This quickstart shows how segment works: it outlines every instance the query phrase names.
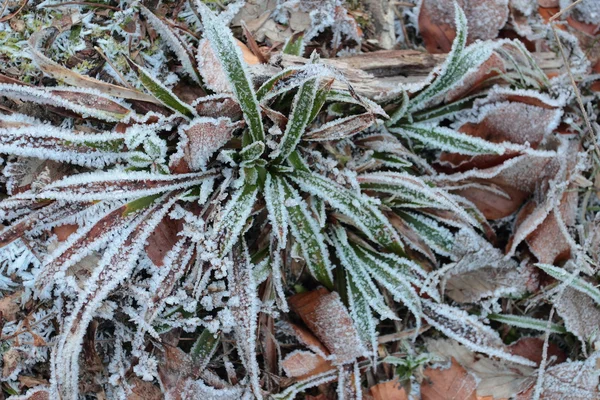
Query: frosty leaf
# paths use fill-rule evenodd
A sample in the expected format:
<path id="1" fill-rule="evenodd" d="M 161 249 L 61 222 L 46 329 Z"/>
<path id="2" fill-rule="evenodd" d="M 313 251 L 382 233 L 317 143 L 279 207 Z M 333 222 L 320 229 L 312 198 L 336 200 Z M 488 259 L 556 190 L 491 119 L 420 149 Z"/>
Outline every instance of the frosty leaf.
<path id="1" fill-rule="evenodd" d="M 291 114 L 285 130 L 284 135 L 276 151 L 277 156 L 274 162 L 279 163 L 287 158 L 296 147 L 300 141 L 305 130 L 309 122 L 315 99 L 317 94 L 317 89 L 320 82 L 316 79 L 308 81 L 301 86 L 294 98 Z"/>
<path id="2" fill-rule="evenodd" d="M 302 56 L 304 51 L 304 33 L 295 34 L 288 38 L 284 45 L 282 51 L 284 54 L 288 54 L 298 56 Z"/>
<path id="3" fill-rule="evenodd" d="M 548 400 L 579 399 L 592 400 L 597 399 L 600 394 L 598 387 L 599 380 L 597 362 L 600 355 L 596 352 L 586 360 L 582 361 L 566 362 L 549 367 L 545 372 L 540 397 L 540 399 Z M 526 391 L 519 395 L 519 399 L 528 399 L 533 395 L 534 387 L 532 386 L 530 390 Z"/>
<path id="4" fill-rule="evenodd" d="M 418 26 L 427 50 L 431 53 L 448 52 L 456 30 L 452 23 L 454 18 L 454 9 L 452 2 L 440 0 L 424 0 L 420 7 L 418 18 Z M 465 10 L 469 28 L 468 42 L 495 39 L 505 24 L 509 15 L 508 0 L 495 0 L 491 2 L 474 0 L 462 0 L 459 2 Z M 511 8 L 521 3 L 511 3 Z"/>
<path id="5" fill-rule="evenodd" d="M 553 323 L 548 326 L 548 321 L 533 318 L 525 316 L 502 314 L 490 314 L 486 317 L 491 320 L 497 321 L 508 325 L 517 327 L 545 332 L 546 331 L 564 334 L 567 330 L 563 327 Z"/>
<path id="6" fill-rule="evenodd" d="M 52 371 L 54 382 L 63 396 L 76 398 L 78 393 L 79 356 L 84 335 L 90 322 L 98 308 L 109 293 L 128 277 L 144 247 L 144 244 L 154 229 L 178 199 L 178 195 L 166 195 L 134 220 L 105 251 L 101 260 L 89 279 L 69 315 L 65 318 L 63 333 L 54 349 Z"/>
<path id="7" fill-rule="evenodd" d="M 479 42 L 465 48 L 467 33 L 467 21 L 464 13 L 455 2 L 455 11 L 457 31 L 455 39 L 450 53 L 439 71 L 433 72 L 438 74 L 432 84 L 430 85 L 411 100 L 408 112 L 412 112 L 421 110 L 433 102 L 439 101 L 444 95 L 454 88 L 460 85 L 470 73 L 478 68 L 487 60 L 491 57 L 495 49 L 501 45 L 501 42 L 494 43 L 484 42 Z"/>
<path id="8" fill-rule="evenodd" d="M 349 313 L 336 292 L 330 292 L 322 287 L 310 292 L 297 294 L 289 298 L 290 307 L 300 316 L 306 325 L 329 351 L 335 356 L 333 365 L 342 365 L 353 361 L 365 353 L 365 349 L 362 344 Z"/>
<path id="9" fill-rule="evenodd" d="M 588 296 L 596 302 L 596 304 L 600 305 L 600 290 L 593 285 L 564 269 L 547 264 L 534 264 L 549 275 L 556 279 L 567 283 L 569 287 Z"/>
<path id="10" fill-rule="evenodd" d="M 280 248 L 284 248 L 286 244 L 288 225 L 288 218 L 289 220 L 287 209 L 285 206 L 285 198 L 286 198 L 284 189 L 279 178 L 270 174 L 267 174 L 264 189 L 264 197 L 268 213 L 269 220 L 273 231 L 277 238 L 277 242 Z"/>
<path id="11" fill-rule="evenodd" d="M 420 388 L 420 394 L 423 399 L 450 399 L 477 400 L 476 391 L 476 381 L 474 377 L 469 374 L 466 370 L 453 359 L 449 368 L 437 369 L 430 367 L 424 370 L 424 375 L 426 378 Z"/>
<path id="12" fill-rule="evenodd" d="M 256 347 L 256 342 L 257 322 L 260 303 L 258 297 L 257 286 L 253 279 L 252 269 L 246 247 L 244 242 L 244 246 L 238 246 L 234 251 L 234 259 L 228 275 L 229 286 L 231 291 L 231 295 L 238 298 L 238 306 L 231 306 L 231 311 L 236 320 L 234 331 L 235 337 L 238 344 L 237 348 L 244 366 L 247 371 L 250 382 L 249 383 L 256 398 L 261 399 L 262 398 L 259 380 L 260 370 L 257 360 Z"/>
<path id="13" fill-rule="evenodd" d="M 118 232 L 131 222 L 131 218 L 122 218 L 122 214 L 125 208 L 124 206 L 107 206 L 103 203 L 98 206 L 93 206 L 99 209 L 95 214 L 95 218 L 90 218 L 85 225 L 69 236 L 67 240 L 52 253 L 44 262 L 43 268 L 39 273 L 36 279 L 36 285 L 41 291 L 51 283 L 58 280 L 60 277 L 59 273 L 63 272 L 75 264 L 94 251 L 99 249 L 118 234 Z"/>
<path id="14" fill-rule="evenodd" d="M 281 363 L 283 369 L 288 377 L 290 377 L 302 380 L 329 370 L 334 369 L 330 362 L 324 359 L 321 355 L 308 351 L 294 351 L 286 356 L 286 357 Z"/>
<path id="15" fill-rule="evenodd" d="M 60 87 L 47 89 L 45 88 L 27 87 L 14 84 L 0 84 L 0 91 L 2 95 L 12 99 L 17 99 L 23 101 L 30 101 L 36 103 L 64 108 L 80 114 L 85 117 L 91 117 L 106 121 L 113 122 L 119 121 L 125 118 L 132 111 L 127 108 L 117 103 L 100 92 L 90 89 L 72 89 Z"/>
<path id="16" fill-rule="evenodd" d="M 139 91 L 111 84 L 86 76 L 81 75 L 62 66 L 47 57 L 37 50 L 38 45 L 37 42 L 41 36 L 40 34 L 35 34 L 31 36 L 29 53 L 30 52 L 33 60 L 42 71 L 56 79 L 61 80 L 74 87 L 95 89 L 104 94 L 117 97 L 154 103 L 159 103 L 155 98 Z"/>
<path id="17" fill-rule="evenodd" d="M 117 133 L 83 134 L 43 124 L 36 124 L 17 128 L 0 128 L 0 153 L 4 153 L 22 156 L 66 162 L 87 167 L 102 167 L 128 158 L 128 153 L 118 151 L 123 148 L 123 136 Z"/>
<path id="18" fill-rule="evenodd" d="M 148 305 L 144 318 L 149 323 L 155 320 L 164 307 L 166 298 L 170 295 L 178 281 L 182 278 L 189 266 L 194 250 L 194 245 L 189 237 L 183 237 L 178 240 L 164 258 L 161 268 L 161 272 L 166 270 L 166 273 L 161 274 L 159 278 L 154 281 L 151 288 L 152 296 Z"/>
<path id="19" fill-rule="evenodd" d="M 256 93 L 258 100 L 263 104 L 274 97 L 287 92 L 302 85 L 311 80 L 316 79 L 334 78 L 332 71 L 326 66 L 322 64 L 311 63 L 298 67 L 290 67 L 285 69 L 272 77 L 261 86 Z"/>
<path id="20" fill-rule="evenodd" d="M 297 394 L 302 392 L 310 388 L 335 381 L 337 377 L 337 370 L 332 370 L 316 375 L 310 377 L 304 380 L 295 383 L 282 392 L 271 397 L 275 400 L 292 400 L 296 398 Z"/>
<path id="21" fill-rule="evenodd" d="M 183 158 L 192 171 L 196 171 L 205 169 L 208 162 L 212 155 L 224 146 L 233 136 L 233 132 L 237 129 L 243 126 L 243 122 L 233 122 L 228 118 L 217 118 L 197 117 L 185 125 L 179 127 L 179 134 L 182 139 L 178 145 L 178 152 L 171 157 L 170 165 L 176 165 Z"/>
<path id="22" fill-rule="evenodd" d="M 253 140 L 258 141 L 264 139 L 263 127 L 259 104 L 248 72 L 242 57 L 239 47 L 235 44 L 233 36 L 228 27 L 202 2 L 196 1 L 196 5 L 201 15 L 204 29 L 204 34 L 209 41 L 213 50 L 217 56 L 223 69 L 231 84 L 233 92 L 239 103 L 242 110 Z"/>
<path id="23" fill-rule="evenodd" d="M 591 343 L 596 340 L 600 335 L 600 311 L 595 303 L 589 296 L 568 286 L 563 292 L 558 294 L 554 301 L 554 305 L 559 316 L 563 319 L 566 330 L 574 334 L 585 348 L 586 344 Z"/>
<path id="24" fill-rule="evenodd" d="M 85 173 L 67 177 L 46 186 L 37 196 L 41 199 L 56 199 L 86 201 L 117 199 L 131 199 L 153 195 L 179 189 L 183 189 L 199 185 L 204 181 L 216 176 L 215 172 L 196 173 L 172 175 L 163 175 L 144 172 L 98 171 L 100 172 Z"/>
<path id="25" fill-rule="evenodd" d="M 420 298 L 411 285 L 417 280 L 412 278 L 410 268 L 420 268 L 415 265 L 413 266 L 411 261 L 399 258 L 399 257 L 382 253 L 376 254 L 357 246 L 353 246 L 356 253 L 362 261 L 364 266 L 371 276 L 389 291 L 393 295 L 395 300 L 401 302 L 414 314 L 417 321 L 417 325 L 420 326 L 421 312 Z"/>
<path id="26" fill-rule="evenodd" d="M 127 58 L 127 61 L 131 69 L 135 71 L 145 88 L 162 104 L 170 109 L 179 113 L 189 118 L 193 118 L 195 114 L 193 109 L 188 105 L 183 102 L 148 71 Z"/>
<path id="27" fill-rule="evenodd" d="M 403 252 L 403 246 L 397 233 L 383 214 L 366 196 L 353 192 L 326 178 L 317 174 L 301 171 L 296 171 L 289 177 L 294 181 L 300 185 L 301 189 L 321 198 L 328 202 L 331 206 L 352 219 L 354 224 L 360 229 L 372 240 L 387 248 L 396 252 Z"/>
<path id="28" fill-rule="evenodd" d="M 60 220 L 89 206 L 89 203 L 82 203 L 66 204 L 54 202 L 49 205 L 43 207 L 36 211 L 32 212 L 18 220 L 0 232 L 0 247 L 5 246 L 21 237 L 27 232 L 34 229 L 38 229 L 44 225 L 49 226 L 54 222 Z"/>
<path id="29" fill-rule="evenodd" d="M 286 207 L 290 222 L 289 226 L 292 234 L 301 249 L 303 257 L 312 275 L 322 284 L 329 288 L 333 287 L 331 271 L 332 267 L 330 263 L 324 236 L 320 233 L 320 228 L 316 220 L 311 215 L 305 202 L 295 190 L 284 180 L 277 178 L 279 186 L 283 188 L 285 198 L 284 203 Z"/>
<path id="30" fill-rule="evenodd" d="M 429 147 L 454 153 L 470 155 L 489 154 L 503 154 L 505 150 L 502 146 L 484 140 L 479 138 L 467 135 L 449 128 L 424 124 L 412 124 L 410 125 L 401 125 L 395 128 L 390 129 L 391 132 L 413 139 L 417 140 Z"/>
<path id="31" fill-rule="evenodd" d="M 190 353 L 193 359 L 196 363 L 200 365 L 200 370 L 204 369 L 209 362 L 217 348 L 220 341 L 220 334 L 215 334 L 211 333 L 208 329 L 204 329 L 192 347 Z"/>
<path id="32" fill-rule="evenodd" d="M 352 277 L 348 276 L 347 286 L 348 298 L 348 302 L 350 307 L 350 311 L 354 324 L 363 343 L 370 352 L 374 359 L 377 355 L 377 336 L 376 324 L 371 311 L 367 300 L 358 288 Z"/>
<path id="33" fill-rule="evenodd" d="M 328 95 L 335 80 L 331 78 L 329 81 L 318 89 L 314 100 L 311 113 L 309 119 L 309 123 L 313 121 L 317 116 L 321 110 L 323 106 L 327 100 Z"/>
<path id="34" fill-rule="evenodd" d="M 447 193 L 439 189 L 430 186 L 418 177 L 403 173 L 389 172 L 375 172 L 361 175 L 357 178 L 362 190 L 371 190 L 390 194 L 399 199 L 402 207 L 419 207 L 434 208 L 452 211 L 473 225 L 478 226 L 477 221 L 472 217 Z"/>
<path id="35" fill-rule="evenodd" d="M 362 261 L 357 255 L 349 244 L 345 231 L 338 226 L 333 228 L 332 237 L 335 249 L 341 264 L 349 274 L 352 280 L 352 284 L 358 289 L 371 308 L 384 318 L 393 320 L 398 319 L 392 310 L 386 305 L 382 295 L 369 276 Z"/>
<path id="36" fill-rule="evenodd" d="M 392 126 L 395 124 L 405 116 L 408 110 L 409 105 L 409 101 L 408 93 L 403 90 L 402 93 L 401 103 L 398 107 L 392 114 L 389 119 L 386 123 L 386 126 Z"/>
<path id="37" fill-rule="evenodd" d="M 222 236 L 219 254 L 222 256 L 227 254 L 238 240 L 244 226 L 251 212 L 255 202 L 258 191 L 257 187 L 249 184 L 245 184 L 233 194 L 219 218 L 213 229 L 214 233 Z"/>
<path id="38" fill-rule="evenodd" d="M 375 119 L 372 113 L 364 113 L 356 115 L 340 118 L 334 120 L 322 125 L 318 128 L 309 131 L 305 136 L 305 140 L 319 141 L 340 140 L 350 137 L 366 129 L 372 125 Z"/>
<path id="39" fill-rule="evenodd" d="M 430 247 L 439 254 L 447 256 L 451 256 L 454 240 L 454 238 L 451 232 L 446 228 L 439 224 L 434 220 L 419 214 L 407 212 L 399 212 L 398 215 L 409 224 L 411 228 L 415 230 L 419 235 L 427 244 Z"/>
<path id="40" fill-rule="evenodd" d="M 201 80 L 195 67 L 194 64 L 193 58 L 187 49 L 183 46 L 182 41 L 174 31 L 150 10 L 141 4 L 139 6 L 142 14 L 150 24 L 161 36 L 171 50 L 176 54 L 182 65 L 184 72 L 197 83 L 201 83 Z"/>
<path id="41" fill-rule="evenodd" d="M 464 345 L 472 351 L 481 352 L 491 356 L 496 357 L 522 365 L 531 366 L 536 366 L 532 362 L 519 356 L 514 356 L 506 351 L 498 334 L 488 326 L 484 325 L 475 317 L 460 309 L 443 304 L 433 302 L 426 299 L 422 299 L 423 311 L 423 317 L 427 322 L 450 338 L 455 340 Z"/>
<path id="42" fill-rule="evenodd" d="M 240 156 L 243 161 L 242 165 L 252 165 L 252 163 L 260 158 L 264 152 L 265 147 L 264 142 L 258 141 L 245 146 L 240 152 Z"/>

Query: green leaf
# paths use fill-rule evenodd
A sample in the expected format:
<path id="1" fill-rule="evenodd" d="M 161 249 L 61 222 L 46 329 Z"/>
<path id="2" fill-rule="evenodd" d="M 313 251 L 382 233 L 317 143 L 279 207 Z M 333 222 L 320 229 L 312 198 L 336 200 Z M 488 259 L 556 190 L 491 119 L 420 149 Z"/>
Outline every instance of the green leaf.
<path id="1" fill-rule="evenodd" d="M 189 118 L 194 118 L 194 112 L 192 108 L 183 102 L 167 88 L 155 78 L 146 70 L 129 59 L 127 57 L 127 61 L 132 70 L 136 73 L 143 85 L 154 97 L 171 110 L 178 112 Z"/>
<path id="2" fill-rule="evenodd" d="M 428 147 L 454 153 L 469 155 L 494 154 L 500 155 L 504 153 L 504 148 L 500 145 L 444 127 L 426 124 L 401 125 L 396 128 L 391 128 L 390 132 L 409 138 L 418 140 Z"/>
<path id="3" fill-rule="evenodd" d="M 282 50 L 282 53 L 297 56 L 302 56 L 304 49 L 304 33 L 300 32 L 295 34 L 288 38 Z"/>
<path id="4" fill-rule="evenodd" d="M 548 328 L 548 321 L 533 318 L 524 316 L 501 314 L 490 314 L 486 317 L 491 320 L 497 321 L 512 326 L 546 332 L 547 331 L 555 333 L 566 333 L 566 329 L 562 326 L 557 324 L 551 323 Z"/>
<path id="5" fill-rule="evenodd" d="M 321 283 L 332 291 L 333 286 L 330 261 L 329 256 L 325 242 L 325 237 L 321 234 L 319 226 L 316 220 L 311 215 L 305 202 L 295 190 L 283 179 L 277 177 L 278 185 L 282 185 L 285 193 L 286 198 L 285 202 L 290 222 L 290 229 L 301 249 L 303 257 L 312 275 Z"/>
<path id="6" fill-rule="evenodd" d="M 288 214 L 285 205 L 285 191 L 281 184 L 280 179 L 269 174 L 267 174 L 264 190 L 264 197 L 268 213 L 269 221 L 271 222 L 272 230 L 276 236 L 280 248 L 284 247 L 286 243 L 288 224 Z"/>
<path id="7" fill-rule="evenodd" d="M 317 92 L 318 84 L 318 79 L 312 79 L 303 84 L 298 91 L 294 98 L 291 114 L 288 121 L 284 135 L 278 147 L 278 155 L 274 162 L 279 164 L 289 156 L 293 152 L 300 141 L 302 136 L 305 131 L 307 126 L 310 121 L 310 117 Z"/>
<path id="8" fill-rule="evenodd" d="M 356 287 L 364 297 L 371 308 L 384 318 L 396 320 L 399 319 L 392 310 L 386 305 L 383 297 L 378 289 L 371 279 L 365 267 L 363 262 L 354 251 L 352 247 L 349 245 L 345 231 L 338 225 L 333 228 L 331 237 L 337 254 L 341 264 L 349 274 Z"/>
<path id="9" fill-rule="evenodd" d="M 264 142 L 258 141 L 244 147 L 240 152 L 240 156 L 243 161 L 241 163 L 245 165 L 257 160 L 261 157 L 264 152 L 265 147 Z"/>
<path id="10" fill-rule="evenodd" d="M 360 229 L 372 240 L 390 250 L 403 255 L 403 246 L 397 233 L 387 219 L 374 203 L 369 200 L 366 196 L 347 189 L 341 186 L 337 183 L 320 175 L 304 171 L 297 170 L 289 175 L 291 179 L 300 185 L 301 189 L 325 200 L 334 208 L 343 214 L 351 218 L 354 224 Z"/>
<path id="11" fill-rule="evenodd" d="M 126 204 L 122 215 L 125 216 L 145 208 L 153 204 L 155 200 L 159 198 L 162 194 L 157 194 L 140 198 Z"/>
<path id="12" fill-rule="evenodd" d="M 457 68 L 466 45 L 468 30 L 466 17 L 462 9 L 455 2 L 454 6 L 455 10 L 456 34 L 451 50 L 449 54 L 441 68 L 441 73 L 432 84 L 412 99 L 409 111 L 413 111 L 429 99 L 439 94 L 444 92 L 453 84 L 456 79 L 454 72 Z"/>
<path id="13" fill-rule="evenodd" d="M 320 64 L 306 64 L 306 65 L 295 67 L 289 67 L 285 69 L 266 81 L 258 90 L 256 95 L 260 102 L 264 102 L 278 95 L 289 91 L 304 84 L 305 83 L 316 78 L 320 78 L 333 77 L 331 70 L 324 65 Z"/>
<path id="14" fill-rule="evenodd" d="M 351 276 L 347 276 L 347 289 L 350 314 L 353 320 L 356 329 L 365 347 L 370 350 L 373 358 L 377 358 L 377 333 L 375 321 L 369 306 L 369 304 L 363 293 L 359 289 Z"/>
<path id="15" fill-rule="evenodd" d="M 404 89 L 402 92 L 401 103 L 398 108 L 394 111 L 390 117 L 390 119 L 386 122 L 386 126 L 392 126 L 406 115 L 408 110 L 410 100 L 407 93 Z"/>
<path id="16" fill-rule="evenodd" d="M 574 275 L 565 269 L 556 267 L 551 265 L 538 263 L 536 266 L 554 278 L 563 282 L 567 282 L 568 286 L 591 297 L 600 306 L 600 290 L 586 281 Z"/>
<path id="17" fill-rule="evenodd" d="M 439 254 L 449 256 L 452 254 L 452 250 L 454 243 L 454 237 L 451 231 L 437 223 L 434 219 L 429 218 L 419 214 L 407 212 L 398 212 L 398 214 L 403 220 L 407 222 L 410 227 L 416 231 L 426 244 Z"/>
<path id="18" fill-rule="evenodd" d="M 327 83 L 318 89 L 315 98 L 312 109 L 311 114 L 309 118 L 309 123 L 313 121 L 317 116 L 321 110 L 323 106 L 327 100 L 327 97 L 335 80 L 331 78 Z"/>
<path id="19" fill-rule="evenodd" d="M 243 112 L 245 120 L 250 131 L 253 141 L 260 141 L 264 140 L 264 131 L 260 108 L 253 86 L 251 78 L 248 72 L 240 49 L 236 43 L 232 33 L 226 24 L 203 3 L 198 0 L 195 1 L 202 19 L 204 30 L 204 35 L 208 40 L 230 83 L 234 94 Z"/>
<path id="20" fill-rule="evenodd" d="M 387 255 L 383 253 L 373 253 L 361 247 L 354 245 L 354 250 L 363 262 L 368 273 L 389 291 L 393 295 L 395 300 L 403 303 L 415 316 L 418 324 L 420 324 L 421 312 L 422 312 L 420 298 L 414 289 L 411 284 L 415 282 L 410 277 L 411 273 L 410 268 L 410 261 L 403 262 L 402 258 L 391 255 Z"/>
<path id="21" fill-rule="evenodd" d="M 246 184 L 236 191 L 221 214 L 221 218 L 213 229 L 217 235 L 225 231 L 221 245 L 220 257 L 226 255 L 238 240 L 239 236 L 243 229 L 255 203 L 258 190 L 256 186 Z"/>
<path id="22" fill-rule="evenodd" d="M 208 329 L 204 329 L 192 347 L 190 354 L 193 361 L 201 366 L 200 370 L 203 370 L 209 362 L 215 351 L 219 343 L 221 334 L 220 333 L 212 334 Z"/>

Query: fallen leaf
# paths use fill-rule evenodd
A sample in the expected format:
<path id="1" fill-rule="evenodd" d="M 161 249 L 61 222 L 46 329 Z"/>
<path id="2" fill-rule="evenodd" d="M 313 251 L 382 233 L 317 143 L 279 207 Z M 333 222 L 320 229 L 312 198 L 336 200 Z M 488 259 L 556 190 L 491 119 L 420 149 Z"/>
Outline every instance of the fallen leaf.
<path id="1" fill-rule="evenodd" d="M 453 2 L 444 0 L 422 0 L 418 18 L 419 29 L 429 53 L 449 53 L 456 33 Z M 478 39 L 482 40 L 495 39 L 507 20 L 509 11 L 508 6 L 508 0 L 458 0 L 458 4 L 465 12 L 468 23 L 468 44 Z"/>
<path id="2" fill-rule="evenodd" d="M 9 294 L 4 297 L 0 299 L 0 314 L 4 320 L 9 322 L 16 320 L 16 316 L 20 309 L 20 298 L 23 292 L 20 289 L 19 291 Z"/>
<path id="3" fill-rule="evenodd" d="M 421 385 L 421 396 L 422 400 L 477 400 L 475 389 L 476 387 L 476 381 L 453 357 L 449 368 L 439 369 L 429 367 L 424 370 L 424 379 Z"/>
<path id="4" fill-rule="evenodd" d="M 164 398 L 161 389 L 155 385 L 151 382 L 145 381 L 137 377 L 129 378 L 128 384 L 130 385 L 131 393 L 127 396 L 127 400 L 161 400 Z"/>
<path id="5" fill-rule="evenodd" d="M 350 362 L 363 355 L 365 351 L 348 311 L 341 301 L 339 295 L 335 292 L 330 293 L 325 287 L 313 291 L 294 295 L 288 301 L 290 306 L 302 319 L 307 326 L 331 353 L 336 356 L 335 364 L 340 365 Z"/>
<path id="6" fill-rule="evenodd" d="M 408 400 L 408 397 L 404 388 L 400 384 L 397 380 L 390 380 L 390 381 L 378 383 L 370 388 L 370 393 L 373 397 L 374 400 Z"/>
<path id="7" fill-rule="evenodd" d="M 296 378 L 299 380 L 303 380 L 310 377 L 330 370 L 335 368 L 331 363 L 319 355 L 309 351 L 296 351 L 287 355 L 282 362 L 282 366 L 285 372 L 288 377 Z"/>
<path id="8" fill-rule="evenodd" d="M 585 294 L 568 287 L 563 292 L 554 303 L 557 312 L 563 320 L 567 330 L 577 336 L 582 343 L 587 343 L 588 341 L 597 339 L 600 334 L 600 311 L 592 298 Z"/>
<path id="9" fill-rule="evenodd" d="M 512 354 L 519 355 L 533 361 L 538 365 L 541 363 L 544 344 L 544 339 L 537 337 L 523 337 L 509 346 L 508 349 Z M 557 344 L 549 341 L 547 352 L 549 361 L 552 356 L 556 358 L 554 364 L 565 362 L 567 357 Z"/>

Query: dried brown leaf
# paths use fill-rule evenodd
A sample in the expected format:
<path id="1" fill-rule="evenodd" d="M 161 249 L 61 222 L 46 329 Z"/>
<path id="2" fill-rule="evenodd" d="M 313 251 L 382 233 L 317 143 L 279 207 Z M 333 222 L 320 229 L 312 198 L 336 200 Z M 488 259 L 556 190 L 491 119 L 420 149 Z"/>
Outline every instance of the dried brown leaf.
<path id="1" fill-rule="evenodd" d="M 330 293 L 324 287 L 313 291 L 294 295 L 288 299 L 290 307 L 301 317 L 304 322 L 315 335 L 336 358 L 335 364 L 344 364 L 352 361 L 363 354 L 364 350 L 348 311 L 341 301 L 339 295 L 334 292 Z"/>
<path id="2" fill-rule="evenodd" d="M 419 13 L 419 29 L 429 53 L 449 53 L 456 34 L 456 30 L 454 22 L 454 7 L 453 2 L 444 0 L 423 0 Z M 507 20 L 509 11 L 508 6 L 508 0 L 458 0 L 458 4 L 465 12 L 468 23 L 468 44 L 478 39 L 484 40 L 495 39 Z"/>
<path id="3" fill-rule="evenodd" d="M 453 357 L 449 368 L 443 369 L 427 368 L 424 372 L 424 379 L 421 385 L 421 396 L 422 400 L 477 400 L 475 389 L 476 385 L 475 380 Z"/>

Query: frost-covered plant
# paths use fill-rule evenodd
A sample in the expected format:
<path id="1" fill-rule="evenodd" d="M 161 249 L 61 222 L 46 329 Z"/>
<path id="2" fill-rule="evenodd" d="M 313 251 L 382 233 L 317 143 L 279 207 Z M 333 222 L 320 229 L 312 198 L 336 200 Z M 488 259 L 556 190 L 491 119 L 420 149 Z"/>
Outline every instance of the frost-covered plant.
<path id="1" fill-rule="evenodd" d="M 513 62 L 515 71 L 485 80 L 538 88 L 545 84 L 526 52 L 512 42 L 476 43 L 466 48 L 466 19 L 457 6 L 457 39 L 445 63 L 421 86 L 396 90 L 398 94 L 376 102 L 357 94 L 342 76 L 313 55 L 306 65 L 285 69 L 257 83 L 226 23 L 199 0 L 194 4 L 203 22 L 200 63 L 186 40 L 150 11 L 139 5 L 141 12 L 178 58 L 189 84 L 211 94 L 186 103 L 158 79 L 149 69 L 128 59 L 128 64 L 148 94 L 73 74 L 32 48 L 33 58 L 45 71 L 59 76 L 74 86 L 30 87 L 18 82 L 0 84 L 0 94 L 10 99 L 35 103 L 86 121 L 77 127 L 55 125 L 18 113 L 0 116 L 0 152 L 8 155 L 4 169 L 9 197 L 0 203 L 2 219 L 11 223 L 0 235 L 0 243 L 7 246 L 4 265 L 13 265 L 19 253 L 34 277 L 31 289 L 37 298 L 53 300 L 59 334 L 52 339 L 51 398 L 78 398 L 82 344 L 93 320 L 125 315 L 130 324 L 113 320 L 115 343 L 104 350 L 113 354 L 108 382 L 119 396 L 126 393 L 126 370 L 130 368 L 144 380 L 158 379 L 156 358 L 146 350 L 145 338 L 161 341 L 161 335 L 177 327 L 189 332 L 204 329 L 192 351 L 201 371 L 205 370 L 221 335 L 232 335 L 248 379 L 236 387 L 212 389 L 210 379 L 191 381 L 185 391 L 227 396 L 264 396 L 256 350 L 258 315 L 286 312 L 292 265 L 304 265 L 318 284 L 343 293 L 367 357 L 377 358 L 376 317 L 398 321 L 396 307 L 383 296 L 381 286 L 415 316 L 414 325 L 418 333 L 421 319 L 474 350 L 523 364 L 531 362 L 506 352 L 498 334 L 474 315 L 442 303 L 435 273 L 429 272 L 439 258 L 455 260 L 466 250 L 455 245 L 457 235 L 468 236 L 476 247 L 487 222 L 471 203 L 446 191 L 426 177 L 433 171 L 426 161 L 409 150 L 409 144 L 471 156 L 524 150 L 527 146 L 491 142 L 455 131 L 446 123 L 472 107 L 486 92 L 462 93 L 456 90 L 471 83 L 480 66 L 494 54 Z M 303 39 L 294 38 L 283 50 L 300 56 Z M 289 394 L 321 382 L 313 377 L 310 382 L 301 382 Z M 135 365 L 123 358 L 126 351 L 137 360 Z M 160 240 L 161 231 L 171 232 L 167 239 Z M 131 350 L 124 350 L 123 341 L 131 341 Z M 233 368 L 224 360 L 227 373 Z"/>

